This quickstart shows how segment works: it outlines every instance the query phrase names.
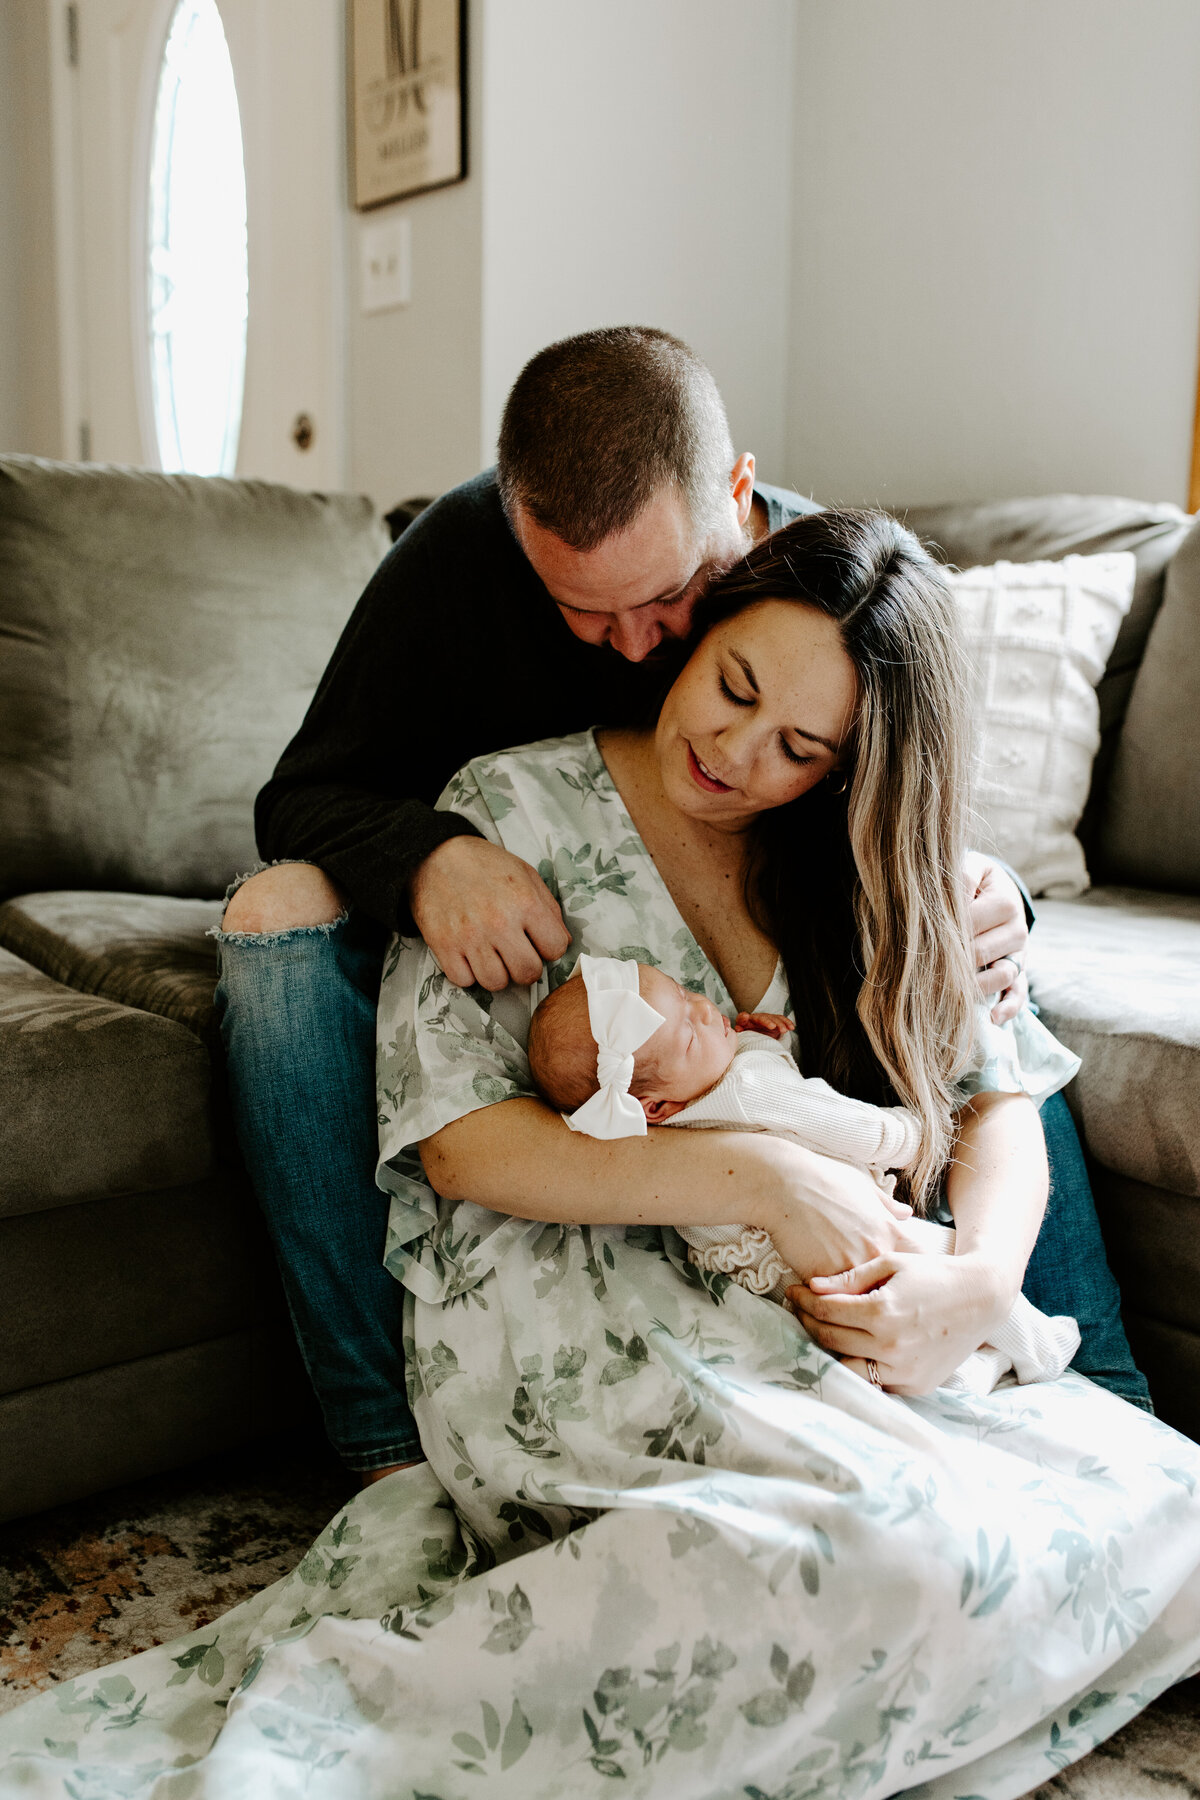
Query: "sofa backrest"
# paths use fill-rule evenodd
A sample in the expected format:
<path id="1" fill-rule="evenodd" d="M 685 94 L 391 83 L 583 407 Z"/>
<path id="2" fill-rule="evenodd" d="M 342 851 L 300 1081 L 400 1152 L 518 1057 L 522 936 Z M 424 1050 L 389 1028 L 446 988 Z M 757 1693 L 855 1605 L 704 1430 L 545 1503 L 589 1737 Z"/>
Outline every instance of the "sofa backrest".
<path id="1" fill-rule="evenodd" d="M 1100 821 L 1099 842 L 1107 872 L 1114 879 L 1136 885 L 1200 894 L 1200 519 L 1168 566 L 1163 600 L 1153 624 L 1131 694 Z"/>
<path id="2" fill-rule="evenodd" d="M 1110 497 L 1059 495 L 984 503 L 910 508 L 903 521 L 948 564 L 963 569 L 1005 560 L 1020 563 L 1115 551 L 1132 551 L 1138 566 L 1132 605 L 1124 620 L 1098 689 L 1101 743 L 1094 765 L 1089 798 L 1078 831 L 1094 877 L 1107 877 L 1107 831 L 1100 830 L 1109 784 L 1130 696 L 1163 595 L 1165 570 L 1187 535 L 1192 521 L 1178 506 Z"/>
<path id="3" fill-rule="evenodd" d="M 253 798 L 298 725 L 345 620 L 389 542 L 367 499 L 305 493 L 269 484 L 2 457 L 0 472 L 0 896 L 46 888 L 93 888 L 213 896 L 254 859 Z"/>

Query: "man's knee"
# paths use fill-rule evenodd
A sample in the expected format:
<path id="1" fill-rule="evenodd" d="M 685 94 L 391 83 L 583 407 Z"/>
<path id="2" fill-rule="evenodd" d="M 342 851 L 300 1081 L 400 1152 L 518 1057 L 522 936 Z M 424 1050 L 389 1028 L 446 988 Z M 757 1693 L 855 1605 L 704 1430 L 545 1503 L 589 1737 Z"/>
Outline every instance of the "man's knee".
<path id="1" fill-rule="evenodd" d="M 334 924 L 346 913 L 345 897 L 324 872 L 315 865 L 297 862 L 274 865 L 261 871 L 241 886 L 230 899 L 223 916 L 221 930 L 226 933 L 267 934 Z"/>

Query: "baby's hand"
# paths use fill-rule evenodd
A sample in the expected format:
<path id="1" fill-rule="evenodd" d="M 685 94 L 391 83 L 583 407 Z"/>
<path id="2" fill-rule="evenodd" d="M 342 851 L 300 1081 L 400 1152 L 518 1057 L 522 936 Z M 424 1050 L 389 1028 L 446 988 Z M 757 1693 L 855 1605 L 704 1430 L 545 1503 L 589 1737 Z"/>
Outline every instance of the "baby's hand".
<path id="1" fill-rule="evenodd" d="M 756 1032 L 778 1041 L 795 1029 L 794 1022 L 780 1015 L 767 1013 L 754 1013 L 740 1012 L 735 1022 L 735 1029 L 739 1032 Z"/>

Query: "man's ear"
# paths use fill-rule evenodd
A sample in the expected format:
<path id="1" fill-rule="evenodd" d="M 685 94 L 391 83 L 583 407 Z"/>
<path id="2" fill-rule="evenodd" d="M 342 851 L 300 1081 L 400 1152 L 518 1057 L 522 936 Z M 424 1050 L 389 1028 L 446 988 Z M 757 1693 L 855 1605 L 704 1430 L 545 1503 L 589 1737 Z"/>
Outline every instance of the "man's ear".
<path id="1" fill-rule="evenodd" d="M 675 1114 L 683 1109 L 687 1102 L 667 1099 L 653 1099 L 642 1097 L 639 1102 L 643 1108 L 648 1124 L 656 1124 L 663 1123 Z"/>
<path id="2" fill-rule="evenodd" d="M 743 453 L 737 458 L 730 475 L 730 489 L 736 507 L 739 526 L 745 527 L 750 517 L 752 504 L 756 463 L 753 453 Z"/>

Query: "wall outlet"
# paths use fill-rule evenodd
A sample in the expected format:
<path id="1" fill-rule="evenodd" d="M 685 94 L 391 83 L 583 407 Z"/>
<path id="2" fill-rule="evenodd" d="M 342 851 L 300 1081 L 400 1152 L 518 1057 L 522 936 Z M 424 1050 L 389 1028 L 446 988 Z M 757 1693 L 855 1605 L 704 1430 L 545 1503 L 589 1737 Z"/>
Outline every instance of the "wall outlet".
<path id="1" fill-rule="evenodd" d="M 410 304 L 411 299 L 411 220 L 402 215 L 362 227 L 360 239 L 361 279 L 361 308 L 366 315 Z"/>

